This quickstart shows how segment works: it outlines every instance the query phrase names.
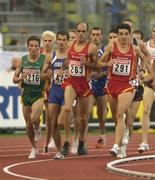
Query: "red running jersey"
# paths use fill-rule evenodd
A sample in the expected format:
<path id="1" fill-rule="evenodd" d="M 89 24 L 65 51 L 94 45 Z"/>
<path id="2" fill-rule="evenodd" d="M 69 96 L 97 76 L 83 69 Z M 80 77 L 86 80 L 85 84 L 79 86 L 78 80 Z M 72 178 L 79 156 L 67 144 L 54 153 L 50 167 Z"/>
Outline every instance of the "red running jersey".
<path id="1" fill-rule="evenodd" d="M 76 92 L 77 96 L 80 97 L 86 97 L 92 94 L 88 83 L 87 78 L 88 74 L 91 72 L 90 68 L 86 67 L 83 63 L 82 65 L 80 58 L 83 57 L 85 57 L 88 61 L 88 54 L 89 42 L 86 44 L 82 50 L 77 52 L 74 48 L 75 42 L 74 42 L 69 50 L 68 54 L 69 64 L 69 77 L 65 79 L 62 85 L 63 89 L 64 88 L 67 86 L 72 85 L 72 86 Z"/>
<path id="2" fill-rule="evenodd" d="M 83 64 L 82 64 L 80 59 L 81 57 L 85 57 L 88 61 L 89 60 L 88 57 L 88 51 L 89 45 L 90 43 L 88 42 L 81 51 L 76 52 L 74 46 L 76 41 L 75 40 L 68 52 L 69 66 L 69 72 L 70 76 L 75 78 L 82 79 L 86 79 L 87 75 L 89 74 L 91 70 Z"/>
<path id="3" fill-rule="evenodd" d="M 123 82 L 125 81 L 129 82 L 132 79 L 136 77 L 137 67 L 137 55 L 134 54 L 134 52 L 133 47 L 131 43 L 129 45 L 128 52 L 124 53 L 120 52 L 117 46 L 116 42 L 114 42 L 113 47 L 113 49 L 111 54 L 110 59 L 114 59 L 115 63 L 110 67 L 109 78 L 110 81 L 119 81 Z"/>

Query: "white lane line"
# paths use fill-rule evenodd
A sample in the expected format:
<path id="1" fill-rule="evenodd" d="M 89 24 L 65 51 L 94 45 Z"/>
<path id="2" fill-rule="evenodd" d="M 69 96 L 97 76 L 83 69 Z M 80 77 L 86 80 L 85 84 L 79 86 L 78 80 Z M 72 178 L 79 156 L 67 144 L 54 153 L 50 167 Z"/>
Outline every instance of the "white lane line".
<path id="1" fill-rule="evenodd" d="M 155 162 L 146 163 L 146 162 L 144 163 L 144 162 L 141 162 L 141 163 L 120 164 L 120 165 L 118 165 L 119 167 L 129 167 L 129 166 L 145 166 L 145 165 L 152 165 L 155 164 Z M 146 160 L 145 160 L 146 161 Z"/>
<path id="2" fill-rule="evenodd" d="M 11 157 L 20 156 L 24 155 L 25 157 L 27 155 L 28 157 L 28 154 L 18 153 L 19 154 L 15 153 L 17 154 L 6 154 L 0 155 L 0 158 L 7 157 Z M 103 149 L 95 149 L 89 150 L 88 148 L 88 153 L 91 152 L 103 152 L 111 150 L 109 148 L 105 148 Z M 52 150 L 50 151 L 49 152 L 50 155 L 57 152 L 58 151 L 53 150 L 55 151 Z M 130 154 L 128 155 L 132 154 L 136 154 L 136 152 L 138 156 L 139 154 L 139 153 L 135 151 L 132 153 L 127 152 L 127 154 Z M 129 151 L 132 150 L 136 149 L 134 148 L 128 148 Z M 149 153 L 154 153 L 155 151 L 149 151 Z M 43 153 L 39 153 L 39 155 L 43 155 Z M 42 149 L 39 149 L 40 152 Z M 22 150 L 20 151 L 24 151 L 26 150 Z M 29 150 L 31 149 L 26 149 Z M 19 151 L 18 149 L 17 151 Z"/>
<path id="3" fill-rule="evenodd" d="M 53 160 L 54 159 L 44 159 L 44 160 L 28 161 L 14 164 L 7 166 L 3 168 L 3 171 L 8 174 L 13 176 L 20 177 L 28 179 L 37 180 L 47 180 L 49 179 L 44 179 L 33 177 L 26 176 L 11 172 L 9 169 L 13 167 L 25 164 L 28 164 L 41 162 L 45 162 Z M 94 157 L 111 157 L 111 155 L 109 154 L 102 154 L 104 155 L 98 154 L 100 155 L 93 155 L 81 156 L 67 157 L 66 156 L 64 160 L 67 159 L 79 159 L 83 158 L 82 159 Z M 131 155 L 136 153 L 129 153 Z M 139 165 L 138 163 L 136 164 L 132 164 L 135 165 Z M 119 165 L 122 166 L 128 166 L 126 165 Z"/>
<path id="4" fill-rule="evenodd" d="M 155 174 L 146 172 L 142 172 L 138 171 L 123 169 L 119 167 L 118 168 L 119 164 L 126 163 L 138 160 L 151 160 L 149 159 L 153 160 L 152 159 L 154 160 L 155 159 L 155 155 L 146 155 L 144 156 L 137 156 L 121 159 L 112 161 L 108 163 L 107 164 L 107 170 L 115 173 L 119 173 L 125 175 L 131 176 L 144 178 L 151 179 L 155 179 Z M 140 165 L 138 164 L 137 164 L 138 166 Z M 116 166 L 117 164 L 117 168 Z"/>
<path id="5" fill-rule="evenodd" d="M 48 179 L 33 177 L 23 175 L 12 172 L 11 172 L 10 168 L 17 166 L 23 165 L 26 164 L 36 163 L 41 162 L 45 162 L 53 160 L 54 159 L 44 159 L 44 160 L 28 161 L 14 164 L 4 167 L 3 170 L 4 172 L 10 175 L 23 178 L 27 179 L 36 180 L 48 180 Z M 112 156 L 109 154 L 102 154 L 104 155 L 98 154 L 100 155 L 93 155 L 79 156 L 69 157 L 65 157 L 64 161 L 66 159 L 85 159 L 93 157 L 105 157 L 103 156 L 108 157 Z M 130 154 L 135 154 L 135 152 L 133 153 L 128 153 L 128 154 L 132 155 Z"/>
<path id="6" fill-rule="evenodd" d="M 4 167 L 3 170 L 5 173 L 13 176 L 22 178 L 26 179 L 37 180 L 48 180 L 50 179 L 39 178 L 35 177 L 27 176 L 20 174 L 15 173 L 10 170 L 11 168 L 16 167 L 22 165 L 34 163 L 46 162 L 51 161 L 56 161 L 52 159 L 46 159 L 44 160 L 28 161 L 14 164 Z M 105 154 L 103 155 L 91 155 L 81 156 L 69 157 L 65 157 L 65 159 L 59 161 L 63 161 L 67 159 L 85 159 L 95 157 L 99 157 L 110 156 L 109 154 Z M 51 180 L 51 177 L 50 178 Z"/>

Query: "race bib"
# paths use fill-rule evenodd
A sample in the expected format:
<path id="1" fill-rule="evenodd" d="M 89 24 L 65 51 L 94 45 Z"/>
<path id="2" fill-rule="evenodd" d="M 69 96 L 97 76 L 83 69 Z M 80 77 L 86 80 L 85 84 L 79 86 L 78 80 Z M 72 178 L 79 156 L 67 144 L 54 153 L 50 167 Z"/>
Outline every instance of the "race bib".
<path id="1" fill-rule="evenodd" d="M 24 82 L 25 84 L 34 85 L 40 85 L 40 70 L 34 69 L 24 69 L 23 72 L 24 73 L 28 74 L 27 75 L 25 79 L 24 78 Z"/>
<path id="2" fill-rule="evenodd" d="M 64 79 L 68 77 L 66 76 L 68 76 L 66 71 L 63 71 L 65 72 L 61 75 L 60 76 L 59 70 L 54 70 L 54 83 L 60 85 L 61 85 Z"/>
<path id="3" fill-rule="evenodd" d="M 72 76 L 79 76 L 77 77 L 85 76 L 85 65 L 83 64 L 80 63 L 82 62 L 76 61 L 71 60 L 69 66 L 69 74 Z"/>
<path id="4" fill-rule="evenodd" d="M 113 65 L 112 69 L 112 73 L 117 75 L 128 76 L 129 76 L 130 72 L 131 65 L 131 61 L 129 60 L 124 60 L 123 62 L 123 60 L 120 62 L 118 62 Z"/>
<path id="5" fill-rule="evenodd" d="M 138 86 L 139 84 L 139 83 L 138 79 L 134 79 L 130 81 L 129 80 L 129 84 L 131 84 L 133 86 Z"/>

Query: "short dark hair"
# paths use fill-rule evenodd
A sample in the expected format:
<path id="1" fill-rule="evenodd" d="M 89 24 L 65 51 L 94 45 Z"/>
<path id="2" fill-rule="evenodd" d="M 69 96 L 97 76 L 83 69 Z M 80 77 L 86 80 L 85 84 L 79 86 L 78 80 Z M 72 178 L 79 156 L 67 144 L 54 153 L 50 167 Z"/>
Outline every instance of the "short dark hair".
<path id="1" fill-rule="evenodd" d="M 87 23 L 83 22 L 80 22 L 76 24 L 76 30 L 77 30 L 78 25 L 83 24 L 85 24 L 87 28 L 87 31 L 89 31 L 89 25 Z"/>
<path id="2" fill-rule="evenodd" d="M 92 33 L 92 30 L 100 30 L 101 32 L 102 33 L 103 33 L 103 29 L 100 27 L 93 27 L 91 30 Z"/>
<path id="3" fill-rule="evenodd" d="M 135 34 L 139 34 L 140 35 L 142 40 L 144 39 L 144 35 L 142 31 L 138 29 L 133 32 Z"/>
<path id="4" fill-rule="evenodd" d="M 40 38 L 34 35 L 30 36 L 27 40 L 27 45 L 29 45 L 29 42 L 32 41 L 37 41 L 39 43 L 39 47 L 41 42 Z"/>
<path id="5" fill-rule="evenodd" d="M 58 33 L 57 31 L 56 38 L 57 40 L 58 36 L 58 35 L 62 35 L 67 36 L 67 40 L 69 40 L 69 33 L 66 31 L 59 31 Z"/>
<path id="6" fill-rule="evenodd" d="M 116 33 L 117 35 L 118 32 L 116 28 L 114 28 L 110 30 L 108 34 L 112 33 Z"/>
<path id="7" fill-rule="evenodd" d="M 117 34 L 119 30 L 120 29 L 125 29 L 129 31 L 130 34 L 131 32 L 131 28 L 128 24 L 122 23 L 124 24 L 120 24 L 117 28 Z"/>

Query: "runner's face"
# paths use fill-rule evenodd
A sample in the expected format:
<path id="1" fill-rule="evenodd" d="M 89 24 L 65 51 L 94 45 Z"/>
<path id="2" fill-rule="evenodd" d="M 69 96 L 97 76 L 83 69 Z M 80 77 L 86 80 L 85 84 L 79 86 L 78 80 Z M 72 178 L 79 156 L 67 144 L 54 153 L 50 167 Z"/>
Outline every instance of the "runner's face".
<path id="1" fill-rule="evenodd" d="M 53 37 L 49 36 L 45 36 L 42 40 L 43 45 L 45 49 L 47 49 L 51 48 L 54 42 L 54 41 Z"/>
<path id="2" fill-rule="evenodd" d="M 118 41 L 122 44 L 128 44 L 130 40 L 130 34 L 128 30 L 126 29 L 119 29 L 118 32 Z"/>
<path id="3" fill-rule="evenodd" d="M 69 32 L 69 41 L 71 41 L 75 40 L 77 36 L 76 32 Z"/>
<path id="4" fill-rule="evenodd" d="M 109 32 L 108 41 L 111 42 L 118 40 L 117 39 L 117 33 L 115 33 L 111 32 L 110 34 Z"/>
<path id="5" fill-rule="evenodd" d="M 100 44 L 103 38 L 101 30 L 92 30 L 90 36 L 92 44 L 93 43 L 96 45 Z"/>
<path id="6" fill-rule="evenodd" d="M 33 41 L 29 41 L 28 48 L 28 52 L 29 50 L 30 55 L 34 56 L 38 55 L 40 47 L 39 44 L 39 42 L 35 40 L 31 40 Z"/>
<path id="7" fill-rule="evenodd" d="M 88 33 L 86 24 L 82 23 L 78 25 L 77 28 L 77 38 L 80 42 L 84 42 L 83 41 L 87 40 L 88 37 Z"/>
<path id="8" fill-rule="evenodd" d="M 66 48 L 68 40 L 67 39 L 67 35 L 63 35 L 59 34 L 56 41 L 57 47 L 60 49 L 62 49 Z"/>

